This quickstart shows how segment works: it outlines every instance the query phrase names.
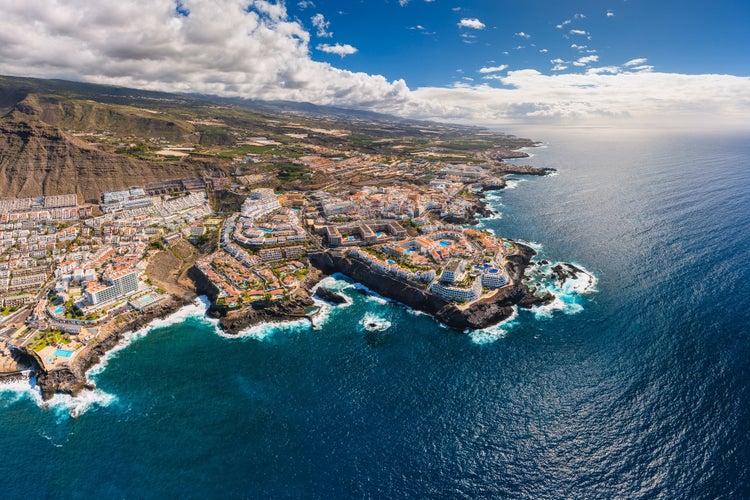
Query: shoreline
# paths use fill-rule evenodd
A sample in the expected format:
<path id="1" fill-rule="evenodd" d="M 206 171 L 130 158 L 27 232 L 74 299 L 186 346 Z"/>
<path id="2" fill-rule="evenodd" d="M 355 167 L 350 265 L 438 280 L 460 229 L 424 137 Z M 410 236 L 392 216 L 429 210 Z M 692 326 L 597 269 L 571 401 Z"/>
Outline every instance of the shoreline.
<path id="1" fill-rule="evenodd" d="M 537 289 L 524 283 L 524 275 L 527 268 L 534 265 L 535 249 L 516 241 L 519 252 L 508 257 L 508 269 L 512 277 L 509 284 L 465 306 L 450 302 L 414 285 L 371 270 L 361 262 L 329 250 L 312 252 L 308 255 L 311 271 L 295 294 L 284 301 L 261 300 L 237 309 L 218 306 L 216 302 L 216 291 L 192 265 L 184 271 L 190 283 L 183 282 L 178 285 L 181 293 L 170 293 L 167 299 L 127 318 L 117 318 L 107 325 L 108 332 L 96 342 L 82 350 L 68 366 L 46 370 L 37 353 L 27 347 L 19 349 L 21 360 L 33 368 L 43 401 L 47 401 L 57 394 L 79 395 L 84 389 L 95 389 L 94 385 L 87 377 L 87 373 L 93 368 L 130 333 L 149 326 L 154 322 L 174 314 L 192 303 L 200 295 L 208 296 L 209 304 L 204 315 L 217 321 L 217 326 L 227 338 L 235 337 L 245 330 L 261 324 L 276 324 L 304 320 L 315 326 L 313 315 L 308 312 L 315 306 L 314 296 L 320 282 L 327 277 L 340 273 L 386 299 L 402 304 L 406 308 L 430 315 L 442 324 L 459 331 L 477 331 L 493 327 L 506 321 L 514 315 L 516 306 L 527 309 L 551 303 L 556 297 L 548 291 L 542 296 L 536 296 Z M 473 198 L 473 209 L 465 220 L 455 222 L 476 226 L 480 218 L 489 217 L 494 213 L 484 198 L 486 193 L 507 188 L 507 175 L 549 175 L 554 169 L 510 166 L 509 171 L 501 174 Z M 24 375 L 14 374 L 24 380 Z"/>
<path id="2" fill-rule="evenodd" d="M 152 322 L 169 316 L 190 305 L 191 301 L 184 297 L 170 295 L 168 299 L 139 314 L 113 325 L 106 335 L 80 352 L 69 366 L 49 370 L 45 370 L 37 353 L 27 347 L 20 348 L 19 353 L 23 360 L 32 367 L 36 377 L 36 384 L 39 388 L 44 402 L 50 399 L 56 394 L 64 394 L 75 396 L 85 389 L 94 389 L 94 385 L 87 377 L 87 373 L 99 363 L 104 356 L 118 345 L 127 334 L 143 328 L 148 328 Z"/>

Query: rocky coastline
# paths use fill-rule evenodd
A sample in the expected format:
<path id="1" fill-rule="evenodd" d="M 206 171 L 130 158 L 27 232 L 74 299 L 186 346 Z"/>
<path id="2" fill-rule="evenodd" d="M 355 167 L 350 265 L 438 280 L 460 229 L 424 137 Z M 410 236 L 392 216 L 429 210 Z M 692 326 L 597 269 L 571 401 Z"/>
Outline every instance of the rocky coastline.
<path id="1" fill-rule="evenodd" d="M 537 297 L 532 289 L 526 286 L 522 281 L 525 270 L 536 252 L 528 246 L 517 244 L 519 253 L 508 258 L 508 269 L 512 284 L 497 291 L 482 299 L 465 306 L 455 304 L 428 292 L 425 288 L 412 283 L 406 283 L 387 275 L 376 272 L 359 260 L 350 258 L 337 252 L 318 252 L 310 255 L 310 262 L 326 274 L 341 273 L 362 284 L 377 293 L 413 308 L 428 313 L 449 327 L 460 329 L 479 329 L 494 325 L 510 317 L 513 312 L 512 306 L 516 305 L 527 308 L 537 305 L 544 305 L 555 299 L 550 293 Z"/>
<path id="2" fill-rule="evenodd" d="M 44 365 L 36 352 L 28 348 L 23 348 L 19 354 L 23 361 L 34 369 L 36 377 L 36 383 L 40 390 L 43 399 L 48 400 L 57 393 L 67 394 L 75 396 L 85 389 L 93 389 L 93 384 L 86 378 L 86 372 L 98 363 L 105 354 L 113 348 L 124 338 L 125 334 L 145 327 L 154 320 L 166 317 L 188 304 L 191 301 L 183 297 L 171 296 L 170 297 L 146 310 L 128 317 L 120 317 L 116 322 L 102 337 L 77 354 L 68 367 L 50 370 L 45 370 Z"/>
<path id="3" fill-rule="evenodd" d="M 554 300 L 554 296 L 548 292 L 541 296 L 523 282 L 524 273 L 536 252 L 526 245 L 516 243 L 517 253 L 506 258 L 506 267 L 512 283 L 468 305 L 462 305 L 447 301 L 427 291 L 426 287 L 402 281 L 374 271 L 361 261 L 350 258 L 335 250 L 311 252 L 309 258 L 311 265 L 310 272 L 298 290 L 285 300 L 258 300 L 249 305 L 234 309 L 217 304 L 218 290 L 193 266 L 186 272 L 192 287 L 184 293 L 176 294 L 144 311 L 118 318 L 101 338 L 75 356 L 68 367 L 48 370 L 33 350 L 24 348 L 19 352 L 20 360 L 33 368 L 43 399 L 47 400 L 57 393 L 76 395 L 85 389 L 92 389 L 93 385 L 86 377 L 86 372 L 98 363 L 103 356 L 120 342 L 126 333 L 145 327 L 154 320 L 168 316 L 194 300 L 197 295 L 206 295 L 211 302 L 206 315 L 218 319 L 220 328 L 228 334 L 235 335 L 247 328 L 259 324 L 310 318 L 316 302 L 313 297 L 336 305 L 345 301 L 341 295 L 326 289 L 314 286 L 325 276 L 341 273 L 382 295 L 412 308 L 428 313 L 447 326 L 460 330 L 485 328 L 506 320 L 513 314 L 513 305 L 525 308 L 548 304 Z M 472 201 L 472 206 L 465 217 L 446 219 L 447 223 L 476 224 L 479 218 L 493 215 L 481 193 L 477 193 Z M 547 175 L 555 169 L 509 166 L 507 173 L 526 175 Z M 506 184 L 504 176 L 498 178 L 492 185 L 484 186 L 483 191 L 503 189 Z M 554 269 L 562 280 L 579 269 Z"/>

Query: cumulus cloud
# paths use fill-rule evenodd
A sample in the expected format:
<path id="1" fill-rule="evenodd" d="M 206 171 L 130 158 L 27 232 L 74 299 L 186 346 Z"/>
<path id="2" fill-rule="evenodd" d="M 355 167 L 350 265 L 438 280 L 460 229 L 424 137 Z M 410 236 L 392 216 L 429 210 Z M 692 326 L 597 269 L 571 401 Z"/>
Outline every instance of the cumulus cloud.
<path id="1" fill-rule="evenodd" d="M 332 37 L 333 33 L 329 31 L 330 21 L 326 21 L 324 15 L 320 13 L 318 13 L 311 17 L 312 25 L 317 29 L 316 34 L 318 37 L 327 38 Z"/>
<path id="2" fill-rule="evenodd" d="M 636 66 L 642 65 L 648 61 L 646 58 L 636 58 L 638 59 L 633 59 L 624 63 L 623 66 L 627 67 Z"/>
<path id="3" fill-rule="evenodd" d="M 462 115 L 471 115 L 474 123 L 490 124 L 535 123 L 543 124 L 561 121 L 575 123 L 632 123 L 636 125 L 696 125 L 707 119 L 714 126 L 729 125 L 748 127 L 741 122 L 750 116 L 750 82 L 750 78 L 725 75 L 687 75 L 649 72 L 603 73 L 573 73 L 545 75 L 535 70 L 511 71 L 499 79 L 503 89 L 484 85 L 447 89 L 432 88 L 414 90 L 419 98 L 452 104 L 445 111 L 460 121 Z M 720 118 L 711 121 L 712 108 Z"/>
<path id="4" fill-rule="evenodd" d="M 484 29 L 486 25 L 476 18 L 463 18 L 457 25 L 462 28 L 467 28 L 479 30 Z"/>
<path id="5" fill-rule="evenodd" d="M 583 30 L 573 29 L 569 31 L 569 34 L 576 35 L 588 35 L 589 33 Z"/>
<path id="6" fill-rule="evenodd" d="M 573 62 L 573 65 L 578 66 L 580 67 L 585 66 L 593 62 L 597 62 L 599 58 L 600 57 L 596 55 L 592 55 L 590 56 L 585 56 L 580 58 Z"/>
<path id="7" fill-rule="evenodd" d="M 508 68 L 508 65 L 498 65 L 500 66 L 488 67 L 483 67 L 478 70 L 479 73 L 483 74 L 499 72 L 503 71 Z"/>
<path id="8" fill-rule="evenodd" d="M 581 13 L 577 13 L 570 19 L 566 19 L 568 20 L 563 21 L 557 25 L 556 26 L 557 29 L 562 29 L 566 26 L 570 24 L 575 20 L 585 19 L 587 17 L 583 14 Z"/>
<path id="9" fill-rule="evenodd" d="M 414 118 L 446 120 L 500 127 L 515 123 L 597 123 L 608 120 L 631 120 L 639 123 L 728 124 L 745 127 L 750 123 L 750 78 L 725 75 L 685 75 L 655 72 L 644 58 L 634 59 L 618 67 L 591 68 L 579 73 L 564 72 L 573 63 L 553 58 L 553 74 L 547 75 L 535 70 L 479 73 L 491 80 L 457 82 L 453 87 L 424 87 L 411 90 L 403 80 L 390 81 L 382 76 L 341 70 L 328 63 L 313 60 L 308 30 L 288 15 L 283 3 L 263 0 L 183 0 L 179 13 L 173 0 L 69 0 L 59 2 L 0 0 L 0 74 L 58 78 L 157 90 L 274 100 L 278 99 L 374 110 Z M 343 56 L 357 52 L 351 45 L 319 44 L 318 49 Z M 480 21 L 469 19 L 465 28 L 479 29 Z"/>
<path id="10" fill-rule="evenodd" d="M 608 10 L 606 13 L 606 17 L 610 18 L 615 16 L 614 12 L 612 10 Z"/>
<path id="11" fill-rule="evenodd" d="M 348 44 L 341 44 L 337 43 L 332 45 L 328 44 L 318 44 L 316 48 L 318 50 L 326 53 L 338 55 L 343 58 L 345 56 L 354 54 L 359 51 L 354 47 Z"/>
<path id="12" fill-rule="evenodd" d="M 70 0 L 59 2 L 0 0 L 0 74 L 5 74 L 80 80 L 153 90 L 200 93 L 274 100 L 279 99 L 364 107 L 374 102 L 383 102 L 383 112 L 397 112 L 409 97 L 409 90 L 404 80 L 390 82 L 381 76 L 347 71 L 311 59 L 309 34 L 299 22 L 290 20 L 283 4 L 259 0 L 184 0 L 183 4 L 189 15 L 179 15 L 172 0 L 96 0 Z M 349 54 L 353 48 L 332 46 L 334 53 Z"/>
<path id="13" fill-rule="evenodd" d="M 528 39 L 532 36 L 522 31 L 521 32 L 517 32 L 514 36 L 522 37 L 523 38 Z"/>

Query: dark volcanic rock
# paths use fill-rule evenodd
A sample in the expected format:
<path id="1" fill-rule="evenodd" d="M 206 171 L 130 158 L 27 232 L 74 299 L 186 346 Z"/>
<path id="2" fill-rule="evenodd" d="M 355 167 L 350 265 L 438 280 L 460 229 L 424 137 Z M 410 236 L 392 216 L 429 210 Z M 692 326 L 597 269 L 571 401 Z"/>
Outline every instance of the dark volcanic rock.
<path id="1" fill-rule="evenodd" d="M 337 305 L 341 304 L 346 303 L 346 299 L 341 295 L 326 288 L 322 287 L 318 287 L 315 293 L 315 297 L 319 298 L 319 299 L 332 304 Z"/>
<path id="2" fill-rule="evenodd" d="M 306 318 L 305 309 L 315 304 L 309 296 L 301 294 L 287 300 L 274 301 L 266 300 L 257 301 L 248 306 L 237 309 L 229 309 L 212 306 L 208 313 L 219 319 L 220 326 L 226 333 L 234 335 L 250 326 L 266 322 L 274 322 Z"/>
<path id="3" fill-rule="evenodd" d="M 186 304 L 185 300 L 173 296 L 165 301 L 157 304 L 142 312 L 121 320 L 116 329 L 111 333 L 85 349 L 76 356 L 75 360 L 69 368 L 64 368 L 47 371 L 43 369 L 37 354 L 25 348 L 25 357 L 33 367 L 36 374 L 36 381 L 41 391 L 43 399 L 47 400 L 57 393 L 76 395 L 84 389 L 93 387 L 86 379 L 86 371 L 98 363 L 102 356 L 116 345 L 122 338 L 125 332 L 137 330 L 147 325 L 156 318 L 167 316 Z"/>
<path id="4" fill-rule="evenodd" d="M 503 289 L 494 294 L 473 303 L 468 307 L 462 307 L 430 293 L 425 288 L 409 282 L 404 282 L 384 274 L 378 273 L 359 260 L 349 258 L 333 252 L 321 252 L 310 254 L 310 262 L 326 274 L 340 272 L 361 283 L 379 294 L 398 301 L 406 305 L 433 315 L 440 321 L 451 327 L 462 329 L 467 328 L 476 329 L 493 325 L 510 317 L 513 311 L 512 306 L 523 302 L 531 304 L 537 299 L 533 297 L 529 289 L 522 282 L 524 271 L 531 258 L 535 254 L 534 250 L 524 245 L 517 244 L 521 254 L 509 256 L 507 268 L 514 285 Z"/>

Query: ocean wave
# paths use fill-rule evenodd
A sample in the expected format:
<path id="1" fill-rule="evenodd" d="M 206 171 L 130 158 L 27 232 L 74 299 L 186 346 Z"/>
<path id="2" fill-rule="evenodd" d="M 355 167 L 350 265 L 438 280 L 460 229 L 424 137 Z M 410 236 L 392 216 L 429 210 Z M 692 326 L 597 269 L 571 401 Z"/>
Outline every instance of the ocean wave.
<path id="1" fill-rule="evenodd" d="M 518 316 L 518 311 L 516 306 L 513 307 L 513 312 L 510 317 L 496 325 L 482 329 L 472 330 L 468 332 L 471 342 L 477 345 L 484 345 L 493 343 L 503 338 L 507 335 L 509 329 L 518 324 L 517 320 Z"/>
<path id="2" fill-rule="evenodd" d="M 40 408 L 50 410 L 55 414 L 59 421 L 73 417 L 77 417 L 96 407 L 107 407 L 118 401 L 117 397 L 98 388 L 85 389 L 75 396 L 64 394 L 55 394 L 50 399 L 45 401 L 42 397 L 41 391 L 32 376 L 29 380 L 0 384 L 0 400 L 10 404 L 23 400 L 31 400 Z M 121 340 L 111 349 L 106 352 L 95 365 L 88 369 L 85 375 L 87 383 L 94 384 L 97 376 L 103 372 L 111 359 L 117 356 L 118 352 L 124 349 L 137 340 L 144 337 L 152 330 L 166 327 L 184 322 L 187 318 L 198 317 L 211 322 L 205 315 L 208 305 L 206 297 L 201 296 L 191 304 L 184 306 L 166 317 L 155 319 L 142 328 L 124 333 Z"/>
<path id="3" fill-rule="evenodd" d="M 98 388 L 90 389 L 85 389 L 76 396 L 65 394 L 56 394 L 48 400 L 44 400 L 40 389 L 33 378 L 26 380 L 0 384 L 0 405 L 7 407 L 24 400 L 33 401 L 39 408 L 52 411 L 59 423 L 68 419 L 77 417 L 96 407 L 107 407 L 116 402 L 117 397 Z"/>
<path id="4" fill-rule="evenodd" d="M 98 363 L 89 369 L 86 374 L 87 379 L 94 380 L 95 377 L 104 371 L 109 361 L 117 356 L 119 352 L 131 345 L 135 341 L 145 337 L 149 333 L 154 330 L 171 326 L 182 323 L 189 318 L 199 319 L 211 324 L 218 325 L 218 320 L 205 316 L 210 303 L 206 296 L 200 296 L 191 303 L 182 307 L 164 318 L 156 318 L 140 329 L 126 332 L 122 335 L 122 339 L 111 349 L 106 352 L 100 359 Z"/>
<path id="5" fill-rule="evenodd" d="M 530 308 L 536 319 L 550 319 L 556 311 L 571 315 L 580 313 L 584 308 L 582 302 L 583 296 L 597 291 L 596 286 L 598 281 L 594 274 L 590 272 L 580 265 L 557 262 L 549 262 L 545 264 L 534 266 L 529 273 L 525 281 L 531 286 L 535 287 L 541 292 L 550 292 L 555 298 L 551 303 Z M 555 266 L 563 266 L 563 268 L 576 273 L 576 277 L 566 277 L 561 280 L 552 270 Z"/>
<path id="6" fill-rule="evenodd" d="M 540 253 L 543 249 L 544 248 L 543 244 L 536 242 L 528 241 L 520 239 L 515 239 L 515 241 L 519 243 L 529 247 L 536 251 L 538 253 Z"/>
<path id="7" fill-rule="evenodd" d="M 342 273 L 335 273 L 322 279 L 312 287 L 312 291 L 314 294 L 318 287 L 322 286 L 334 292 L 342 292 L 345 290 L 354 288 L 355 286 L 352 280 Z"/>
<path id="8" fill-rule="evenodd" d="M 516 189 L 521 183 L 526 182 L 526 179 L 507 179 L 505 189 L 507 190 Z"/>
<path id="9" fill-rule="evenodd" d="M 353 283 L 354 288 L 361 292 L 365 292 L 367 300 L 375 302 L 379 304 L 384 305 L 390 303 L 394 303 L 398 302 L 394 300 L 381 295 L 362 284 L 358 282 Z"/>
<path id="10" fill-rule="evenodd" d="M 359 322 L 360 327 L 361 325 L 366 330 L 372 332 L 377 332 L 384 331 L 391 327 L 391 322 L 386 319 L 368 311 Z"/>
<path id="11" fill-rule="evenodd" d="M 312 325 L 308 319 L 300 319 L 296 320 L 273 322 L 266 322 L 255 325 L 242 330 L 234 335 L 226 333 L 217 328 L 218 335 L 224 338 L 231 339 L 238 339 L 245 340 L 250 339 L 260 341 L 270 341 L 273 336 L 281 332 L 291 333 L 306 329 L 311 329 Z"/>

